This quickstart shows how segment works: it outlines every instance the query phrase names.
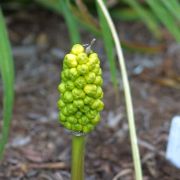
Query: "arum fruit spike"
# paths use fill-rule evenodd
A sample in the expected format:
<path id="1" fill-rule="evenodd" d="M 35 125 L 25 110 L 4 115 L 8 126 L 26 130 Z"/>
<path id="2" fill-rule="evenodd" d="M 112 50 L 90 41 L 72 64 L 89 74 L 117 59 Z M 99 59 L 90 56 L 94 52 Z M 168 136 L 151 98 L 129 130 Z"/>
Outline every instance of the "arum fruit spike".
<path id="1" fill-rule="evenodd" d="M 63 63 L 63 69 L 61 73 L 61 82 L 58 87 L 58 89 L 61 95 L 58 104 L 58 108 L 60 109 L 59 118 L 60 123 L 66 128 L 76 133 L 81 133 L 85 134 L 91 132 L 100 121 L 100 112 L 103 109 L 104 105 L 102 101 L 103 96 L 102 85 L 103 81 L 102 76 L 102 71 L 100 67 L 100 61 L 97 53 L 93 52 L 89 45 L 86 49 L 80 44 L 75 44 L 69 53 L 65 55 Z M 90 43 L 93 44 L 94 40 Z"/>

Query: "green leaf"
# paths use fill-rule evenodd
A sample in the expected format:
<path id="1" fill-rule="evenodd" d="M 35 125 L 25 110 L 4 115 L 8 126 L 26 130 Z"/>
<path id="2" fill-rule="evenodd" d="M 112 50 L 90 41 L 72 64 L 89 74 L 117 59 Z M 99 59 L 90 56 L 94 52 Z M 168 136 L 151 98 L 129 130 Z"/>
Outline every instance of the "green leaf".
<path id="1" fill-rule="evenodd" d="M 59 14 L 62 14 L 62 9 L 60 5 L 59 7 L 59 2 L 58 1 L 60 0 L 34 0 L 43 6 L 49 9 L 54 11 L 55 12 Z"/>
<path id="2" fill-rule="evenodd" d="M 35 1 L 42 5 L 59 14 L 64 16 L 66 23 L 67 24 L 70 37 L 71 41 L 71 44 L 79 43 L 80 41 L 80 35 L 78 29 L 77 22 L 75 18 L 73 13 L 72 12 L 70 7 L 70 3 L 69 0 L 63 1 L 65 0 L 37 0 Z"/>
<path id="3" fill-rule="evenodd" d="M 104 15 L 102 12 L 102 11 L 97 2 L 96 0 L 97 9 L 100 22 L 102 34 L 104 42 L 105 48 L 109 63 L 111 75 L 111 79 L 113 83 L 114 87 L 117 87 L 117 80 L 116 76 L 117 72 L 115 61 L 115 60 L 114 43 L 111 32 L 108 25 Z"/>
<path id="4" fill-rule="evenodd" d="M 147 10 L 136 0 L 122 0 L 126 3 L 136 11 L 139 15 L 141 19 L 156 37 L 160 38 L 161 36 L 161 35 L 158 24 L 152 13 Z"/>
<path id="5" fill-rule="evenodd" d="M 180 20 L 180 3 L 176 0 L 170 0 L 172 1 L 165 0 L 161 0 L 162 3 L 174 17 L 178 20 Z"/>
<path id="6" fill-rule="evenodd" d="M 0 142 L 0 157 L 2 158 L 5 146 L 8 140 L 8 138 L 10 126 L 12 115 L 13 104 L 14 98 L 14 88 L 13 90 L 14 82 L 14 68 L 13 61 L 10 44 L 8 37 L 8 36 L 5 23 L 1 9 L 0 7 L 0 71 L 2 76 L 3 86 L 3 121 L 1 137 Z"/>
<path id="7" fill-rule="evenodd" d="M 150 7 L 157 17 L 165 26 L 174 37 L 176 40 L 176 41 L 180 42 L 180 30 L 178 26 L 177 27 L 176 22 L 175 20 L 168 10 L 162 6 L 161 1 L 153 0 L 148 0 L 146 1 Z"/>
<path id="8" fill-rule="evenodd" d="M 130 8 L 117 8 L 119 9 L 115 9 L 111 10 L 111 11 L 110 13 L 113 18 L 118 20 L 129 21 L 138 21 L 140 19 L 139 15 L 134 9 Z"/>
<path id="9" fill-rule="evenodd" d="M 70 9 L 69 0 L 63 1 L 65 0 L 59 0 L 59 6 L 61 6 L 62 10 L 62 12 L 66 21 L 70 35 L 71 41 L 72 44 L 79 43 L 80 43 L 80 35 L 79 33 L 77 24 L 73 14 L 72 15 L 72 11 Z"/>

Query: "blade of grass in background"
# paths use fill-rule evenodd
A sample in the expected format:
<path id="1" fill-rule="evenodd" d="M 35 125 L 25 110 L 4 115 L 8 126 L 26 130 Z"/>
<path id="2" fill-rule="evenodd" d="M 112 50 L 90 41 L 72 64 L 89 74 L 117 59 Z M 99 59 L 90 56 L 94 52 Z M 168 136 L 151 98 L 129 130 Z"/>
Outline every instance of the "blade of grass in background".
<path id="1" fill-rule="evenodd" d="M 100 28 L 98 23 L 92 16 L 89 12 L 88 8 L 85 5 L 81 0 L 78 1 L 76 0 L 76 5 L 78 6 L 76 6 L 71 3 L 71 9 L 73 13 L 74 14 L 76 19 L 79 23 L 81 25 L 96 36 L 100 36 L 101 35 Z"/>
<path id="2" fill-rule="evenodd" d="M 123 83 L 124 91 L 126 106 L 128 120 L 129 130 L 130 132 L 131 148 L 133 159 L 134 166 L 135 170 L 135 174 L 136 180 L 143 180 L 143 179 L 140 156 L 139 151 L 137 140 L 136 129 L 134 117 L 133 107 L 131 94 L 130 87 L 128 79 L 127 71 L 126 70 L 126 66 L 122 50 L 120 42 L 115 26 L 107 9 L 103 2 L 103 0 L 96 0 L 98 3 L 106 19 L 112 34 L 117 52 L 118 59 L 121 71 L 121 74 Z"/>
<path id="3" fill-rule="evenodd" d="M 119 9 L 115 9 L 111 10 L 111 11 L 110 13 L 113 18 L 118 20 L 129 21 L 136 21 L 140 19 L 139 15 L 134 9 L 130 8 L 117 8 Z"/>
<path id="4" fill-rule="evenodd" d="M 176 41 L 180 42 L 180 30 L 178 26 L 176 24 L 175 20 L 168 10 L 164 8 L 164 7 L 161 2 L 162 1 L 152 0 L 148 0 L 146 1 L 147 3 L 150 7 L 154 13 L 157 17 L 165 26 L 174 37 L 176 40 Z"/>
<path id="5" fill-rule="evenodd" d="M 100 22 L 102 34 L 105 48 L 108 59 L 109 64 L 110 68 L 111 78 L 113 84 L 116 89 L 117 87 L 117 79 L 116 74 L 117 76 L 117 71 L 115 61 L 114 43 L 114 42 L 112 38 L 111 32 L 108 25 L 103 13 L 102 12 L 102 11 L 99 6 L 97 2 L 96 1 L 97 5 L 97 9 Z"/>
<path id="6" fill-rule="evenodd" d="M 82 42 L 80 40 L 80 35 L 79 33 L 77 24 L 73 14 L 72 15 L 72 11 L 70 9 L 69 0 L 63 1 L 65 0 L 59 0 L 59 5 L 62 9 L 62 12 L 66 21 L 66 25 L 67 24 L 70 35 L 72 45 L 73 44 Z"/>
<path id="7" fill-rule="evenodd" d="M 55 12 L 59 14 L 62 14 L 62 10 L 60 5 L 59 7 L 59 0 L 52 0 L 54 1 L 48 0 L 36 0 L 36 2 L 37 2 L 43 6 L 49 9 L 54 11 Z"/>
<path id="8" fill-rule="evenodd" d="M 80 35 L 78 29 L 78 27 L 73 13 L 72 15 L 72 11 L 70 7 L 70 3 L 69 0 L 64 1 L 64 0 L 37 0 L 35 1 L 42 5 L 59 14 L 62 15 L 65 19 L 68 29 L 71 41 L 71 44 L 74 44 L 80 42 Z"/>
<path id="9" fill-rule="evenodd" d="M 134 0 L 123 0 L 123 1 L 135 10 L 139 15 L 141 19 L 156 37 L 159 38 L 161 37 L 161 35 L 158 24 L 156 21 L 156 20 L 153 15 L 154 14 L 152 14 L 141 5 L 138 1 Z"/>
<path id="10" fill-rule="evenodd" d="M 170 0 L 172 1 L 165 0 L 161 0 L 161 1 L 171 14 L 178 20 L 180 20 L 180 3 L 176 0 Z"/>
<path id="11" fill-rule="evenodd" d="M 8 138 L 10 126 L 12 115 L 13 104 L 14 98 L 14 88 L 13 90 L 14 82 L 14 68 L 11 50 L 10 43 L 9 41 L 5 23 L 1 9 L 0 7 L 0 71 L 2 76 L 3 86 L 3 120 L 1 136 L 0 143 L 0 158 L 2 158 L 5 146 L 8 140 Z"/>
<path id="12" fill-rule="evenodd" d="M 91 21 L 87 21 L 87 18 L 85 18 L 83 13 L 79 10 L 79 8 L 72 3 L 69 3 L 70 7 L 69 7 L 72 14 L 80 26 L 84 28 L 91 33 L 96 37 L 102 37 L 100 26 L 96 24 Z M 151 46 L 150 49 L 147 44 L 145 49 L 142 45 L 139 46 L 133 45 L 137 43 L 135 42 L 128 42 L 127 44 L 126 40 L 121 40 L 122 42 L 122 46 L 127 49 L 141 52 L 154 53 L 156 53 L 156 49 L 155 51 L 153 50 L 157 48 L 152 47 Z M 63 15 L 62 11 L 62 7 L 59 6 L 58 3 L 59 0 L 36 0 L 36 2 L 37 2 L 43 6 L 44 6 L 51 10 L 60 15 Z M 121 8 L 117 10 L 115 8 L 115 18 L 118 18 L 118 11 L 121 11 L 122 13 L 121 15 L 120 13 L 121 18 L 123 15 L 124 20 L 139 19 L 140 19 L 139 15 L 134 9 L 130 8 L 129 9 L 127 12 L 123 13 L 123 9 L 124 8 Z M 128 12 L 132 10 L 132 13 L 129 17 Z M 113 8 L 112 11 L 112 15 L 114 11 L 114 9 Z M 148 47 L 149 49 L 148 51 Z M 134 17 L 136 18 L 133 18 Z"/>

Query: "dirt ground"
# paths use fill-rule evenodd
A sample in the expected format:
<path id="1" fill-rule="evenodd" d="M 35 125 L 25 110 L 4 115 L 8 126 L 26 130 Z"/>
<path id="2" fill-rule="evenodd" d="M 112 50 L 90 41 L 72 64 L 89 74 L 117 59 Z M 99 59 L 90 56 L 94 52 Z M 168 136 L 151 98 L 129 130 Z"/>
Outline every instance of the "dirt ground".
<path id="1" fill-rule="evenodd" d="M 4 159 L 0 166 L 0 180 L 18 180 L 22 179 L 35 180 L 70 180 L 71 141 L 71 134 L 62 128 L 57 119 L 58 113 L 56 104 L 59 96 L 57 89 L 58 84 L 60 81 L 60 72 L 62 65 L 62 61 L 64 54 L 68 52 L 71 46 L 66 25 L 61 17 L 42 10 L 35 10 L 31 11 L 21 11 L 13 13 L 7 13 L 6 18 L 12 46 L 14 58 L 16 78 L 15 83 L 15 97 L 14 112 L 9 143 L 8 143 Z M 180 171 L 168 162 L 165 158 L 165 154 L 170 124 L 171 120 L 175 115 L 180 114 L 179 107 L 180 95 L 179 91 L 180 87 L 180 72 L 177 71 L 180 69 L 180 47 L 167 35 L 166 43 L 162 44 L 166 47 L 157 53 L 153 54 L 134 52 L 124 49 L 127 66 L 133 99 L 136 123 L 143 170 L 144 180 L 180 180 Z M 104 98 L 105 108 L 102 113 L 102 121 L 93 133 L 87 136 L 86 161 L 86 180 L 134 180 L 134 173 L 130 145 L 127 119 L 125 109 L 122 84 L 120 71 L 118 76 L 120 100 L 116 103 L 116 98 L 110 78 L 110 74 L 102 40 L 97 38 L 96 44 L 94 48 L 99 54 L 102 63 L 104 83 Z M 141 23 L 130 23 L 118 22 L 117 26 L 119 34 L 122 39 L 128 38 L 130 41 L 153 45 L 157 43 L 156 41 Z M 82 29 L 81 32 L 83 44 L 91 41 L 93 35 Z M 0 97 L 2 97 L 2 85 L 0 88 Z M 2 111 L 0 117 L 2 120 Z"/>

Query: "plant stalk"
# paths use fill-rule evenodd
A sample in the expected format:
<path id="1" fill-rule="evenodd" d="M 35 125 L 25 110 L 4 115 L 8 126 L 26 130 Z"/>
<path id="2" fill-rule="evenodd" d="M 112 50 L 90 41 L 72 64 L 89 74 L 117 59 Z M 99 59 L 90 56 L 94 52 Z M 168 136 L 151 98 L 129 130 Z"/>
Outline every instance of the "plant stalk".
<path id="1" fill-rule="evenodd" d="M 84 180 L 84 163 L 85 147 L 85 137 L 84 135 L 76 136 L 78 135 L 73 135 L 72 140 L 72 157 L 71 174 L 71 180 Z"/>
<path id="2" fill-rule="evenodd" d="M 124 89 L 125 98 L 127 114 L 129 127 L 131 144 L 132 150 L 133 159 L 135 170 L 135 174 L 136 180 L 142 180 L 142 171 L 140 158 L 137 140 L 136 130 L 134 116 L 132 100 L 129 83 L 126 69 L 125 62 L 121 46 L 115 26 L 107 9 L 103 1 L 104 0 L 97 0 L 98 3 L 102 11 L 103 12 L 111 31 L 115 44 L 115 45 L 117 52 L 118 59 L 121 71 L 122 78 Z"/>

